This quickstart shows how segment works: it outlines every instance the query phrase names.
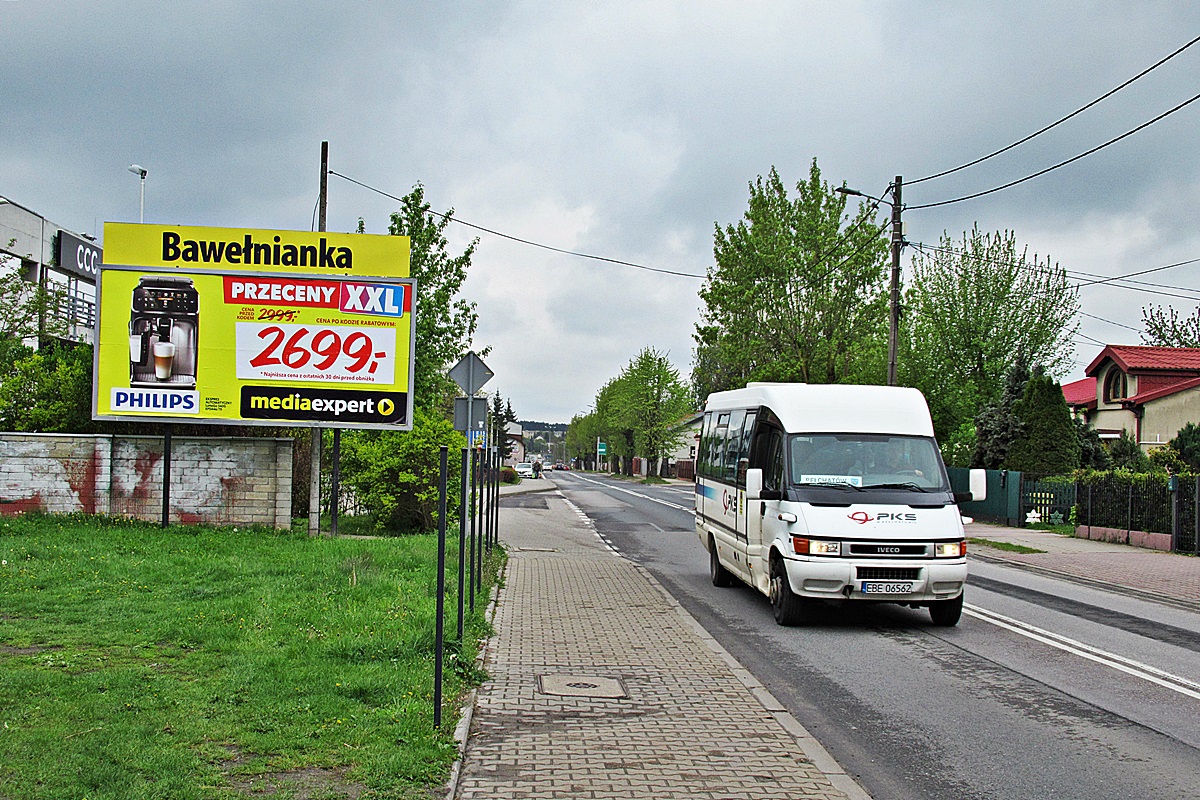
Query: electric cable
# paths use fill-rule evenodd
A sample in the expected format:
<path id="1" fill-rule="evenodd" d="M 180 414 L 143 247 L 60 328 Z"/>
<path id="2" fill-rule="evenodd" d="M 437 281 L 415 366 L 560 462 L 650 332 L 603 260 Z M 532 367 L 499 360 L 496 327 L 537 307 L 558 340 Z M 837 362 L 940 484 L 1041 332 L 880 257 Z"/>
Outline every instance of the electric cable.
<path id="1" fill-rule="evenodd" d="M 1069 280 L 1077 281 L 1076 288 L 1094 285 L 1106 284 L 1116 288 L 1200 302 L 1200 290 L 1141 281 L 1133 281 L 1123 276 L 1104 276 L 1081 271 L 1062 268 Z M 1019 263 L 996 259 L 989 259 L 967 253 L 963 251 L 919 242 L 907 242 L 922 252 L 929 250 L 972 258 L 981 262 L 1026 269 L 1046 269 L 1036 265 Z M 1132 274 L 1142 274 L 1195 262 L 1200 260 L 1200 259 L 1150 269 Z M 1163 291 L 1160 289 L 1176 289 L 1176 292 Z M 1159 287 L 1159 289 L 1141 288 L 1143 286 Z M 1085 280 L 1085 278 L 1098 278 L 1102 280 Z M 1190 292 L 1193 294 L 1181 294 L 1177 292 Z M 1125 285 L 1126 282 L 1140 285 Z"/>
<path id="2" fill-rule="evenodd" d="M 662 274 L 701 279 L 705 279 L 708 276 L 658 268 L 612 258 L 568 250 L 522 238 L 491 229 L 429 209 L 429 213 L 446 220 L 486 233 L 526 245 L 562 254 L 610 263 Z M 403 199 L 370 185 L 330 169 L 328 173 L 388 198 L 403 203 Z"/>
<path id="3" fill-rule="evenodd" d="M 1159 61 L 1104 94 L 1056 121 L 998 150 L 956 167 L 908 182 L 910 186 L 955 173 L 981 163 L 1027 142 L 1069 120 L 1113 95 L 1172 59 L 1200 41 L 1200 35 Z"/>
<path id="4" fill-rule="evenodd" d="M 1041 176 L 1086 157 L 1126 138 L 1173 114 L 1200 99 L 1200 93 L 1167 111 L 1118 136 L 1075 156 L 1021 178 L 990 189 L 955 198 L 932 203 L 904 206 L 909 211 L 938 207 L 974 199 L 1004 190 Z"/>

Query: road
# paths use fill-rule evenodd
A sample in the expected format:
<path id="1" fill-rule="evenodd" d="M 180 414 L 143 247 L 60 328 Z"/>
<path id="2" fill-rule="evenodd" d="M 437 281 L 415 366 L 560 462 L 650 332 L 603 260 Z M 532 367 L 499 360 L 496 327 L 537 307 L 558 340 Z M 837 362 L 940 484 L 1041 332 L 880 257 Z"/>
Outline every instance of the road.
<path id="1" fill-rule="evenodd" d="M 594 521 L 598 533 L 616 550 L 644 566 L 730 652 L 766 686 L 876 800 L 939 800 L 1081 798 L 1200 798 L 1200 612 L 1146 601 L 971 558 L 966 610 L 957 628 L 935 628 L 924 611 L 883 604 L 855 609 L 829 609 L 815 625 L 799 629 L 776 626 L 767 599 L 743 585 L 722 589 L 710 584 L 706 552 L 694 533 L 691 486 L 642 484 L 577 473 L 550 473 L 564 495 Z"/>

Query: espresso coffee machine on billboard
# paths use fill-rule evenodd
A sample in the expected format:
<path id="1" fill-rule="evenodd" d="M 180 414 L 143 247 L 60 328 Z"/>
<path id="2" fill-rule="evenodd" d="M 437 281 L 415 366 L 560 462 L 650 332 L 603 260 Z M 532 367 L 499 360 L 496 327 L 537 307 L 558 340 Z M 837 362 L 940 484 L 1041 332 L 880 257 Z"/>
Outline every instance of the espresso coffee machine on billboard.
<path id="1" fill-rule="evenodd" d="M 196 388 L 197 347 L 199 299 L 192 279 L 166 276 L 143 276 L 133 292 L 129 328 L 130 364 L 130 387 L 150 387 L 167 389 L 192 390 Z"/>

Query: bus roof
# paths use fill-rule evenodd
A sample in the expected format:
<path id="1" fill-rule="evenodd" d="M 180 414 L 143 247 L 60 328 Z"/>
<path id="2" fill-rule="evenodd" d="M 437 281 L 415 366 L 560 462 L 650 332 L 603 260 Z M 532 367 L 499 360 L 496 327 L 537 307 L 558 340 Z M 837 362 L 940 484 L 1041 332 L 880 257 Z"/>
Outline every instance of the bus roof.
<path id="1" fill-rule="evenodd" d="M 777 416 L 789 433 L 869 433 L 934 436 L 933 426 L 925 398 L 917 389 L 874 385 L 813 384 L 787 383 L 750 383 L 746 388 L 710 394 L 706 404 L 706 411 L 767 407 Z"/>

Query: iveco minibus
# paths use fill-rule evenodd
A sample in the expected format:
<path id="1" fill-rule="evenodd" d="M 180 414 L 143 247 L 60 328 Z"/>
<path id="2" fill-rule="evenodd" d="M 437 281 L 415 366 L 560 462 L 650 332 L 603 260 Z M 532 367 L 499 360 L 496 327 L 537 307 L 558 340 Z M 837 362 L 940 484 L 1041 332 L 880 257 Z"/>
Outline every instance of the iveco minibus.
<path id="1" fill-rule="evenodd" d="M 725 587 L 736 577 L 770 597 L 777 623 L 788 626 L 808 622 L 817 603 L 884 602 L 927 608 L 935 625 L 955 626 L 961 615 L 967 570 L 965 533 L 957 501 L 985 499 L 984 470 L 971 470 L 970 492 L 955 497 L 935 440 L 927 402 L 916 389 L 880 386 L 751 383 L 744 389 L 714 393 L 707 400 L 698 452 L 696 487 L 696 531 L 709 553 L 711 581 Z"/>

